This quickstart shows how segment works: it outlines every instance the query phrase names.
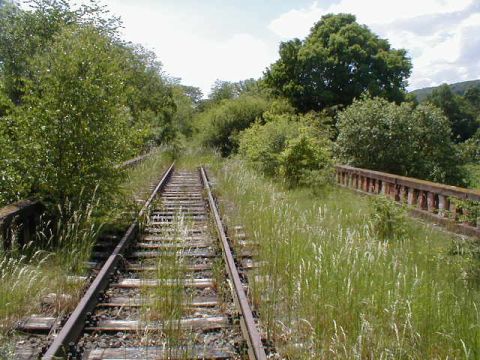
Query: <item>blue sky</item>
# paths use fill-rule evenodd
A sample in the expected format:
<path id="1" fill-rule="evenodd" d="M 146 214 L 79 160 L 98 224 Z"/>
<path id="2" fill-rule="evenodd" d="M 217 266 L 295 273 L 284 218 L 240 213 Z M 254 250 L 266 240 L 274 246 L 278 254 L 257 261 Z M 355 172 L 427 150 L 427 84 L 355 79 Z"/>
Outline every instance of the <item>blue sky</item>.
<path id="1" fill-rule="evenodd" d="M 409 89 L 480 78 L 480 0 L 329 0 L 325 1 L 289 0 L 197 0 L 102 0 L 115 15 L 121 16 L 124 22 L 123 34 L 126 40 L 140 43 L 156 52 L 167 73 L 173 76 L 182 78 L 184 84 L 199 86 L 206 95 L 215 79 L 233 81 L 260 77 L 267 66 L 278 58 L 277 50 L 280 42 L 295 37 L 304 38 L 312 25 L 325 13 L 349 12 L 357 15 L 357 21 L 368 26 L 376 33 L 389 40 L 393 47 L 407 49 L 414 66 L 412 75 L 409 81 Z"/>

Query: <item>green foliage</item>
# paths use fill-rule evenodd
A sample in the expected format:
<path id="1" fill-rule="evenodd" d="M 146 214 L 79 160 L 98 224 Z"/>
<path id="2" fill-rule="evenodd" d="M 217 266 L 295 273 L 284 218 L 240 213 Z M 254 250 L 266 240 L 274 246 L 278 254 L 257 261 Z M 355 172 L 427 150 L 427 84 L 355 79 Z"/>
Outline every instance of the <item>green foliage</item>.
<path id="1" fill-rule="evenodd" d="M 331 144 L 326 132 L 319 127 L 314 114 L 299 116 L 288 114 L 273 114 L 271 110 L 264 113 L 266 124 L 258 122 L 242 133 L 240 137 L 239 153 L 254 167 L 268 176 L 281 176 L 288 186 L 309 185 L 323 185 L 331 179 Z M 274 110 L 279 108 L 272 106 Z"/>
<path id="2" fill-rule="evenodd" d="M 261 118 L 262 114 L 267 108 L 267 101 L 260 97 L 244 95 L 235 99 L 225 100 L 218 105 L 210 108 L 201 114 L 198 120 L 203 131 L 202 140 L 205 145 L 218 149 L 223 156 L 227 156 L 237 151 L 238 145 L 238 136 L 239 132 L 249 127 L 256 119 Z"/>
<path id="3" fill-rule="evenodd" d="M 74 8 L 64 0 L 37 0 L 30 3 L 33 7 L 27 11 L 11 3 L 0 10 L 0 165 L 3 171 L 0 180 L 0 203 L 4 204 L 31 195 L 45 197 L 54 202 L 70 199 L 74 201 L 82 188 L 91 193 L 99 185 L 100 198 L 116 188 L 119 172 L 114 165 L 151 147 L 172 141 L 178 129 L 173 123 L 177 105 L 174 101 L 171 84 L 166 81 L 160 64 L 153 53 L 142 48 L 120 41 L 117 31 L 119 24 L 118 19 L 110 17 L 105 9 L 94 2 Z"/>
<path id="4" fill-rule="evenodd" d="M 89 3 L 75 9 L 65 0 L 35 0 L 30 2 L 32 10 L 26 11 L 13 4 L 8 4 L 0 9 L 0 72 L 3 76 L 6 94 L 15 104 L 19 104 L 24 93 L 24 86 L 25 78 L 29 78 L 33 75 L 29 65 L 30 59 L 36 54 L 49 47 L 54 37 L 63 27 L 77 24 L 90 25 L 95 27 L 104 34 L 113 34 L 119 26 L 118 20 L 108 16 L 108 11 L 94 2 Z"/>
<path id="5" fill-rule="evenodd" d="M 454 83 L 448 85 L 454 93 L 460 95 L 464 95 L 470 88 L 479 87 L 480 83 L 480 80 L 473 80 L 467 81 L 462 82 Z M 420 102 L 424 101 L 434 90 L 438 89 L 442 85 L 434 87 L 428 87 L 415 90 L 410 93 Z"/>
<path id="6" fill-rule="evenodd" d="M 187 87 L 179 85 L 174 85 L 172 89 L 173 98 L 176 106 L 176 111 L 173 118 L 173 123 L 180 133 L 189 138 L 194 132 L 193 121 L 194 116 L 197 112 L 196 103 L 195 97 L 192 97 L 189 93 L 193 87 Z"/>
<path id="7" fill-rule="evenodd" d="M 268 122 L 264 124 L 257 122 L 243 132 L 240 137 L 239 152 L 252 166 L 263 173 L 268 176 L 274 176 L 279 175 L 281 160 L 281 155 L 287 145 L 287 141 L 298 135 L 298 127 L 295 126 L 295 122 L 289 115 L 276 115 L 270 117 Z"/>
<path id="8" fill-rule="evenodd" d="M 480 218 L 480 202 L 476 201 L 468 200 L 464 200 L 456 198 L 451 198 L 451 202 L 455 205 L 457 211 L 460 215 L 458 220 L 469 224 L 475 227 Z"/>
<path id="9" fill-rule="evenodd" d="M 112 42 L 93 28 L 84 27 L 75 29 L 67 28 L 57 36 L 49 51 L 35 57 L 32 63 L 33 79 L 27 83 L 24 105 L 16 111 L 15 120 L 24 126 L 34 141 L 23 145 L 31 160 L 37 166 L 34 170 L 36 185 L 41 193 L 55 202 L 62 204 L 68 198 L 73 201 L 84 188 L 87 198 L 99 184 L 101 196 L 115 187 L 118 181 L 118 171 L 113 167 L 129 154 L 128 127 L 128 109 L 123 105 L 127 102 L 123 94 L 123 72 L 121 66 L 122 58 L 117 56 Z"/>
<path id="10" fill-rule="evenodd" d="M 27 138 L 20 135 L 21 130 L 11 117 L 0 117 L 0 167 L 2 170 L 0 177 L 0 204 L 6 204 L 20 200 L 25 194 L 29 194 L 33 180 L 31 168 L 32 165 L 29 158 L 24 156 L 25 153 L 22 149 L 22 139 Z"/>
<path id="11" fill-rule="evenodd" d="M 324 185 L 332 181 L 332 164 L 330 148 L 328 141 L 319 137 L 314 136 L 308 127 L 300 128 L 300 132 L 298 136 L 288 141 L 285 149 L 280 156 L 280 173 L 284 178 L 288 186 L 293 187 L 300 185 L 305 185 L 315 187 Z"/>
<path id="12" fill-rule="evenodd" d="M 378 239 L 383 240 L 402 239 L 406 234 L 407 223 L 406 222 L 406 212 L 404 207 L 398 205 L 398 204 L 384 196 L 376 196 L 371 199 L 371 213 L 372 221 L 371 221 L 373 230 Z"/>
<path id="13" fill-rule="evenodd" d="M 406 51 L 392 49 L 387 41 L 378 37 L 365 26 L 359 25 L 353 15 L 346 14 L 324 15 L 312 28 L 311 32 L 304 41 L 296 39 L 280 44 L 280 59 L 265 72 L 265 84 L 272 89 L 274 94 L 286 97 L 301 111 L 320 110 L 330 106 L 351 104 L 354 98 L 358 97 L 367 90 L 372 96 L 381 96 L 392 101 L 400 101 L 404 100 L 405 79 L 410 75 L 411 63 L 406 55 Z"/>
<path id="14" fill-rule="evenodd" d="M 162 65 L 156 58 L 154 53 L 139 46 L 125 45 L 118 45 L 111 51 L 119 51 L 118 56 L 122 58 L 120 65 L 123 71 L 125 87 L 123 91 L 126 96 L 126 103 L 131 113 L 130 125 L 132 129 L 131 133 L 134 137 L 137 152 L 145 148 L 155 146 L 172 140 L 175 135 L 173 120 L 176 109 L 171 87 L 162 77 Z"/>
<path id="15" fill-rule="evenodd" d="M 475 163 L 480 163 L 480 128 L 471 138 L 467 140 L 463 143 L 459 144 L 462 154 L 465 159 L 465 161 Z"/>
<path id="16" fill-rule="evenodd" d="M 448 119 L 435 107 L 429 104 L 422 104 L 417 107 L 408 103 L 397 105 L 380 98 L 364 98 L 356 101 L 338 115 L 338 123 L 339 135 L 337 141 L 338 157 L 340 161 L 355 166 L 440 182 L 454 184 L 463 184 L 464 180 L 460 165 L 459 155 L 451 139 L 451 132 Z"/>
<path id="17" fill-rule="evenodd" d="M 442 110 L 446 117 L 449 119 L 452 130 L 452 139 L 457 142 L 462 142 L 472 137 L 479 127 L 479 123 L 477 117 L 480 113 L 480 107 L 475 109 L 475 104 L 479 101 L 480 96 L 475 90 L 471 89 L 469 91 L 466 98 L 455 94 L 448 85 L 444 84 L 432 92 L 432 94 L 427 97 L 427 100 Z"/>
<path id="18" fill-rule="evenodd" d="M 224 100 L 232 99 L 238 96 L 237 90 L 234 83 L 217 79 L 213 85 L 209 94 L 208 97 L 213 103 L 218 103 Z"/>

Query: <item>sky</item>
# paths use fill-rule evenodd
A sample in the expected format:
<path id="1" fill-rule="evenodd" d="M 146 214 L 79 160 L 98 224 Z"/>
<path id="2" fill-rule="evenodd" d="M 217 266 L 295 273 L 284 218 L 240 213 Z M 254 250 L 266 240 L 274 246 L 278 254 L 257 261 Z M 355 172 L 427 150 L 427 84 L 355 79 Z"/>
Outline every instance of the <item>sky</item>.
<path id="1" fill-rule="evenodd" d="M 278 59 L 278 47 L 281 42 L 297 37 L 302 39 L 307 36 L 312 25 L 327 13 L 353 13 L 359 23 L 367 25 L 371 30 L 389 41 L 394 48 L 404 48 L 412 59 L 413 69 L 408 88 L 412 90 L 417 88 L 480 78 L 480 0 L 277 0 L 102 0 L 112 13 L 121 17 L 124 25 L 122 32 L 125 40 L 141 44 L 154 51 L 170 76 L 181 78 L 183 84 L 200 87 L 206 96 L 215 80 L 237 81 L 249 78 L 259 78 L 267 67 Z"/>

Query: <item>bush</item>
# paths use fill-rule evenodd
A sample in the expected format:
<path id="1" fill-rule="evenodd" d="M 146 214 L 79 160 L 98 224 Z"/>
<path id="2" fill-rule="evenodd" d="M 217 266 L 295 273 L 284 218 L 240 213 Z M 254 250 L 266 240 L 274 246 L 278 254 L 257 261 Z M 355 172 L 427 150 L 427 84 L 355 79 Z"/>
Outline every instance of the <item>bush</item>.
<path id="1" fill-rule="evenodd" d="M 331 143 L 328 139 L 327 132 L 320 129 L 313 114 L 302 116 L 287 114 L 275 115 L 271 113 L 265 113 L 266 124 L 257 123 L 241 134 L 239 153 L 255 168 L 268 176 L 281 176 L 288 186 L 307 185 L 316 185 L 325 184 L 331 176 Z"/>
<path id="2" fill-rule="evenodd" d="M 238 134 L 243 130 L 249 127 L 257 119 L 261 117 L 263 113 L 267 108 L 267 101 L 262 98 L 245 95 L 235 99 L 224 100 L 218 105 L 213 107 L 202 113 L 199 120 L 201 128 L 203 128 L 202 140 L 205 145 L 216 148 L 221 152 L 222 156 L 227 156 L 238 151 Z"/>
<path id="3" fill-rule="evenodd" d="M 430 104 L 422 104 L 417 107 L 409 103 L 398 105 L 379 98 L 363 98 L 354 102 L 350 107 L 339 113 L 338 118 L 339 135 L 337 141 L 337 151 L 340 161 L 359 167 L 377 170 L 439 182 L 460 185 L 464 184 L 464 177 L 460 168 L 460 158 L 458 152 L 451 139 L 451 130 L 448 120 L 439 109 Z"/>
<path id="4" fill-rule="evenodd" d="M 272 117 L 270 121 L 265 124 L 258 122 L 254 124 L 243 132 L 240 137 L 239 152 L 254 168 L 266 175 L 272 177 L 279 174 L 281 160 L 280 155 L 287 145 L 287 141 L 292 138 L 297 134 L 298 130 L 294 125 L 289 116 L 280 115 Z"/>
<path id="5" fill-rule="evenodd" d="M 332 166 L 330 148 L 327 144 L 326 140 L 313 135 L 311 130 L 306 127 L 300 127 L 298 135 L 294 138 L 289 140 L 286 147 L 280 156 L 280 173 L 284 178 L 288 186 L 292 187 L 300 185 L 313 186 L 315 187 L 327 184 L 331 179 L 332 171 L 331 173 Z"/>
<path id="6" fill-rule="evenodd" d="M 79 194 L 84 191 L 84 196 L 90 197 L 96 187 L 100 184 L 98 196 L 107 195 L 118 183 L 119 177 L 115 165 L 129 155 L 128 109 L 124 106 L 125 100 L 123 90 L 123 73 L 120 66 L 121 58 L 116 56 L 113 43 L 95 29 L 87 28 L 67 28 L 57 36 L 50 50 L 35 57 L 32 63 L 34 78 L 27 83 L 24 105 L 15 111 L 15 121 L 25 128 L 25 134 L 33 140 L 25 145 L 24 154 L 34 165 L 35 187 L 45 197 L 55 203 L 64 204 L 67 198 L 74 203 Z"/>

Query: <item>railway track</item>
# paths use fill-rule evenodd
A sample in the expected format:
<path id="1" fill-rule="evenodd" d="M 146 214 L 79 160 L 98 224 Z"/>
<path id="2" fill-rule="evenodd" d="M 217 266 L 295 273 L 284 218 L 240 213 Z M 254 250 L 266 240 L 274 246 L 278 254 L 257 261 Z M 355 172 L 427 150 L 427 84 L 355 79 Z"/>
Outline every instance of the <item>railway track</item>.
<path id="1" fill-rule="evenodd" d="M 145 219 L 143 227 L 137 220 L 128 230 L 107 259 L 76 308 L 57 333 L 49 348 L 43 353 L 43 359 L 65 358 L 82 359 L 261 359 L 267 358 L 245 291 L 245 284 L 234 258 L 208 182 L 207 175 L 203 168 L 198 171 L 175 171 L 173 164 L 166 172 L 139 215 Z"/>

